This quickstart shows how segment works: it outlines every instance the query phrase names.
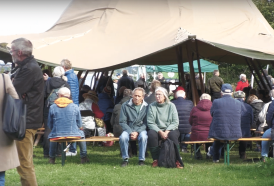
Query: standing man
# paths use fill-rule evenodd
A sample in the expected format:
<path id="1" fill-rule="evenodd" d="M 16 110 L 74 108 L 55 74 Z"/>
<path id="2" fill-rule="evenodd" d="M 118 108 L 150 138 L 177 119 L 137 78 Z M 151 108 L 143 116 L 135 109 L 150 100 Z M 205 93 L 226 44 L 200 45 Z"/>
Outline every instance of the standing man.
<path id="1" fill-rule="evenodd" d="M 66 76 L 68 80 L 67 82 L 70 86 L 71 93 L 71 97 L 73 101 L 73 103 L 79 106 L 79 85 L 77 76 L 72 68 L 72 66 L 71 62 L 67 59 L 63 59 L 61 62 L 61 66 L 64 68 L 65 72 L 65 76 Z M 66 155 L 69 156 L 75 156 L 77 155 L 76 146 L 76 142 L 75 142 L 70 146 L 69 151 Z"/>
<path id="2" fill-rule="evenodd" d="M 190 113 L 193 107 L 193 102 L 190 100 L 186 100 L 186 94 L 184 88 L 180 86 L 178 86 L 174 92 L 175 99 L 172 102 L 176 107 L 178 113 L 179 123 L 178 130 L 179 128 L 180 134 L 180 140 L 183 141 L 190 141 L 190 138 L 191 126 L 189 122 Z M 187 153 L 187 144 L 181 144 L 182 152 Z"/>
<path id="3" fill-rule="evenodd" d="M 223 79 L 219 77 L 219 70 L 214 70 L 213 75 L 213 77 L 208 80 L 207 88 L 207 92 L 211 95 L 212 101 L 213 103 L 214 99 L 222 98 L 221 97 L 221 88 L 224 83 Z"/>
<path id="4" fill-rule="evenodd" d="M 32 43 L 28 40 L 24 38 L 20 38 L 13 41 L 12 40 L 10 52 L 14 63 L 18 66 L 18 70 L 13 80 L 13 84 L 20 98 L 24 100 L 27 105 L 26 127 L 26 131 L 25 138 L 21 141 L 16 141 L 20 165 L 17 170 L 21 178 L 21 184 L 24 186 L 28 185 L 35 186 L 37 185 L 37 183 L 33 161 L 33 146 L 35 134 L 38 128 L 41 127 L 43 119 L 44 89 L 44 81 L 42 72 L 38 64 L 32 55 L 33 48 Z"/>
<path id="5" fill-rule="evenodd" d="M 156 80 L 160 81 L 162 87 L 166 89 L 169 94 L 169 84 L 166 84 L 167 82 L 165 78 L 164 76 L 163 78 L 163 75 L 160 71 L 157 76 Z"/>
<path id="6" fill-rule="evenodd" d="M 145 154 L 147 143 L 147 133 L 146 129 L 147 125 L 147 119 L 146 117 L 148 105 L 144 100 L 145 92 L 143 88 L 138 87 L 133 90 L 133 98 L 123 103 L 121 108 L 119 122 L 121 126 L 123 131 L 119 139 L 120 146 L 122 154 L 123 162 L 120 167 L 124 167 L 128 165 L 128 161 L 129 157 L 128 152 L 128 145 L 130 140 L 138 140 L 139 148 L 139 164 L 140 166 L 144 165 L 145 158 Z"/>

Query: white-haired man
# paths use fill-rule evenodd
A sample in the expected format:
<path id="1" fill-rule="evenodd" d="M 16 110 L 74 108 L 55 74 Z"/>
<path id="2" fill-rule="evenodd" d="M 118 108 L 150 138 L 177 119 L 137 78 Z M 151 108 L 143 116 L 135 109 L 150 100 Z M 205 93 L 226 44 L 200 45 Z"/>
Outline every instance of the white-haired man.
<path id="1" fill-rule="evenodd" d="M 212 117 L 212 121 L 210 127 L 209 133 L 209 137 L 207 138 L 213 138 L 218 140 L 213 142 L 213 161 L 214 163 L 219 162 L 220 154 L 220 149 L 221 149 L 223 145 L 219 140 L 236 140 L 242 137 L 241 126 L 241 111 L 242 111 L 241 107 L 241 102 L 232 98 L 232 96 L 233 90 L 231 85 L 229 84 L 223 84 L 221 88 L 222 97 L 220 99 L 216 99 L 213 103 L 210 112 Z"/>
<path id="2" fill-rule="evenodd" d="M 172 100 L 172 103 L 174 103 L 176 107 L 178 113 L 179 123 L 178 130 L 179 128 L 181 139 L 181 141 L 189 141 L 190 139 L 191 126 L 189 122 L 190 113 L 193 107 L 193 103 L 191 100 L 187 100 L 185 99 L 186 95 L 184 88 L 180 86 L 178 86 L 174 92 L 175 98 L 176 99 Z M 182 152 L 187 153 L 187 144 L 181 144 Z"/>
<path id="3" fill-rule="evenodd" d="M 235 90 L 238 91 L 243 91 L 244 88 L 249 86 L 249 84 L 245 74 L 241 74 L 240 77 L 240 78 L 239 82 L 238 82 Z"/>
<path id="4" fill-rule="evenodd" d="M 55 100 L 53 105 L 50 108 L 48 117 L 48 121 L 47 125 L 52 130 L 48 137 L 49 139 L 63 137 L 75 137 L 84 138 L 84 132 L 80 129 L 82 125 L 81 117 L 80 112 L 78 105 L 74 104 L 72 100 L 70 99 L 71 93 L 69 89 L 65 87 L 59 89 L 58 94 L 58 99 Z M 81 163 L 85 163 L 89 161 L 87 157 L 86 142 L 79 142 L 80 150 Z M 49 163 L 54 165 L 55 161 L 57 142 L 50 142 L 50 147 L 49 154 L 50 158 Z"/>
<path id="5" fill-rule="evenodd" d="M 12 40 L 10 52 L 14 63 L 17 65 L 19 69 L 14 77 L 13 84 L 20 98 L 21 99 L 26 100 L 27 107 L 26 130 L 25 138 L 21 141 L 16 141 L 20 165 L 17 170 L 21 178 L 21 185 L 31 185 L 36 186 L 37 182 L 33 162 L 33 147 L 34 137 L 38 128 L 42 126 L 43 115 L 44 93 L 43 94 L 44 86 L 44 81 L 41 69 L 36 61 L 32 55 L 33 48 L 32 43 L 28 40 L 24 38 L 20 38 L 13 41 Z"/>
<path id="6" fill-rule="evenodd" d="M 147 130 L 146 132 L 147 124 L 147 117 L 146 119 L 148 105 L 144 100 L 145 92 L 143 88 L 138 87 L 133 90 L 132 95 L 132 99 L 129 100 L 122 104 L 119 121 L 123 131 L 119 139 L 120 146 L 122 154 L 123 162 L 121 165 L 123 167 L 127 166 L 129 157 L 128 152 L 128 148 L 129 140 L 138 140 L 139 148 L 139 164 L 140 166 L 144 165 L 145 158 L 145 154 L 147 143 Z"/>

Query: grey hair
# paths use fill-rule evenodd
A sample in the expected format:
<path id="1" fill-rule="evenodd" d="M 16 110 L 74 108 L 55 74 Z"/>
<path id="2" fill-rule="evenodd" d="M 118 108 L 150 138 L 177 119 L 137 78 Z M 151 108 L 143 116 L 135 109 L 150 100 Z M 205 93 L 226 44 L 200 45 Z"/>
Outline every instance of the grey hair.
<path id="1" fill-rule="evenodd" d="M 125 89 L 123 93 L 123 97 L 127 97 L 132 95 L 132 90 L 130 89 Z"/>
<path id="2" fill-rule="evenodd" d="M 176 96 L 179 97 L 183 97 L 184 99 L 185 95 L 185 91 L 181 90 L 177 90 L 179 91 L 176 91 Z"/>
<path id="3" fill-rule="evenodd" d="M 58 66 L 54 68 L 53 73 L 52 72 L 53 77 L 60 77 L 65 81 L 67 81 L 67 77 L 63 75 L 65 74 L 65 72 L 63 68 L 64 67 Z"/>
<path id="4" fill-rule="evenodd" d="M 128 73 L 128 72 L 125 68 L 122 72 L 123 75 L 127 75 Z"/>
<path id="5" fill-rule="evenodd" d="M 28 57 L 30 57 L 32 54 L 33 49 L 33 45 L 32 45 L 31 41 L 28 40 L 24 38 L 19 38 L 17 39 L 12 41 L 11 45 L 13 46 L 15 50 L 19 50 L 23 53 L 22 54 Z"/>
<path id="6" fill-rule="evenodd" d="M 274 89 L 272 89 L 271 91 L 270 89 L 269 96 L 273 98 L 274 98 Z"/>
<path id="7" fill-rule="evenodd" d="M 71 92 L 67 87 L 63 87 L 58 90 L 58 95 L 62 95 L 65 96 L 70 97 L 71 93 Z"/>
<path id="8" fill-rule="evenodd" d="M 240 81 L 242 77 L 246 77 L 246 75 L 245 74 L 241 74 L 240 77 Z"/>
<path id="9" fill-rule="evenodd" d="M 134 95 L 135 91 L 142 91 L 143 98 L 145 95 L 145 90 L 143 88 L 139 87 L 138 87 L 136 88 L 132 91 L 132 95 Z M 126 90 L 126 89 L 125 88 L 125 90 Z"/>
<path id="10" fill-rule="evenodd" d="M 71 69 L 72 67 L 72 66 L 71 62 L 67 59 L 63 59 L 61 62 L 61 66 L 64 67 L 66 68 L 64 69 Z"/>
<path id="11" fill-rule="evenodd" d="M 203 93 L 200 98 L 200 100 L 207 99 L 207 100 L 211 100 L 211 96 L 209 94 Z"/>
<path id="12" fill-rule="evenodd" d="M 155 92 L 160 91 L 162 92 L 165 97 L 166 101 L 165 99 L 165 102 L 169 103 L 170 101 L 168 97 L 168 93 L 166 89 L 162 87 L 157 87 L 155 91 Z"/>

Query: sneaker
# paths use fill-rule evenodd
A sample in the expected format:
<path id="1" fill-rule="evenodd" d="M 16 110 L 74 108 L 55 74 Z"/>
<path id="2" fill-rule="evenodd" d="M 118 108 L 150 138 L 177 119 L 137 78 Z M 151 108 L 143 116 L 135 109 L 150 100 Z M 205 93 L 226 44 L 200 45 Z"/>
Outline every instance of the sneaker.
<path id="1" fill-rule="evenodd" d="M 48 164 L 55 164 L 55 158 L 50 158 L 48 162 L 50 163 Z"/>
<path id="2" fill-rule="evenodd" d="M 178 162 L 180 161 L 176 161 L 176 168 L 181 169 L 183 169 L 183 166 Z"/>
<path id="3" fill-rule="evenodd" d="M 139 160 L 139 163 L 137 163 L 141 166 L 144 166 L 145 164 L 143 160 Z"/>
<path id="4" fill-rule="evenodd" d="M 158 165 L 158 160 L 154 160 L 152 164 L 152 167 L 157 167 Z"/>
<path id="5" fill-rule="evenodd" d="M 76 153 L 70 152 L 66 152 L 66 156 L 76 156 L 77 155 L 77 151 L 74 152 Z"/>
<path id="6" fill-rule="evenodd" d="M 219 160 L 213 160 L 213 163 L 219 163 Z"/>
<path id="7" fill-rule="evenodd" d="M 123 161 L 121 165 L 121 167 L 126 167 L 128 165 L 128 161 Z"/>
<path id="8" fill-rule="evenodd" d="M 189 151 L 188 150 L 183 148 L 182 151 L 184 153 L 189 153 Z"/>
<path id="9" fill-rule="evenodd" d="M 86 164 L 84 163 L 90 162 L 88 158 L 87 157 L 83 157 L 82 159 L 81 157 L 81 164 Z"/>

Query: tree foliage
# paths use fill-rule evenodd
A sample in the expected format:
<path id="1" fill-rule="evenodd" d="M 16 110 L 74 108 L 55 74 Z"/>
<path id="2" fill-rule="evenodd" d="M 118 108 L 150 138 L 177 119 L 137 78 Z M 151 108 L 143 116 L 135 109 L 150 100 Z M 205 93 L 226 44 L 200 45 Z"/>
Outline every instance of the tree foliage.
<path id="1" fill-rule="evenodd" d="M 273 29 L 274 27 L 274 0 L 253 0 L 254 3 L 257 7 L 268 22 L 272 27 Z"/>

